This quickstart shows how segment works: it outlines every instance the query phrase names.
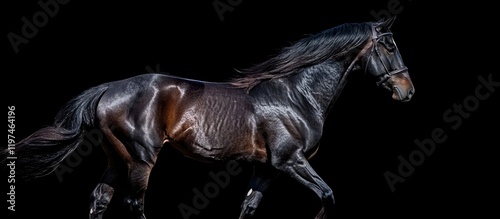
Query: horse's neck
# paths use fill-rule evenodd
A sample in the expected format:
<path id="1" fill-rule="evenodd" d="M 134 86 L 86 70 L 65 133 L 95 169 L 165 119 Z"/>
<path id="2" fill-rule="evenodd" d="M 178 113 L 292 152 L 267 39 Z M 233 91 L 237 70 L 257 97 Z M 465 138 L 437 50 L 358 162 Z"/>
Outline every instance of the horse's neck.
<path id="1" fill-rule="evenodd" d="M 298 92 L 304 96 L 313 107 L 319 111 L 318 113 L 324 118 L 326 117 L 330 108 L 336 100 L 345 84 L 347 75 L 344 75 L 348 66 L 346 66 L 346 62 L 341 61 L 337 62 L 331 61 L 327 61 L 307 68 L 290 78 L 290 86 L 293 86 L 291 90 Z"/>

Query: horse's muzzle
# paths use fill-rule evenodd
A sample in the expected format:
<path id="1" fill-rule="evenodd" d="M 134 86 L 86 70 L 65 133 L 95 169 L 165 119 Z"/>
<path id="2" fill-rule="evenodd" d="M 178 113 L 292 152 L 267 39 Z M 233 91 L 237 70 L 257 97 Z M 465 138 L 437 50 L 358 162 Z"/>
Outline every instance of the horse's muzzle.
<path id="1" fill-rule="evenodd" d="M 404 88 L 404 87 L 397 85 L 393 85 L 392 88 L 393 93 L 392 97 L 395 101 L 396 100 L 403 102 L 407 102 L 410 101 L 413 96 L 415 92 L 415 90 L 413 86 L 411 88 L 407 89 Z"/>
<path id="2" fill-rule="evenodd" d="M 411 99 L 415 93 L 415 89 L 411 80 L 407 72 L 404 73 L 391 76 L 387 82 L 387 87 L 389 87 L 393 94 L 392 93 L 392 98 L 399 101 L 403 102 L 407 102 L 411 100 Z"/>

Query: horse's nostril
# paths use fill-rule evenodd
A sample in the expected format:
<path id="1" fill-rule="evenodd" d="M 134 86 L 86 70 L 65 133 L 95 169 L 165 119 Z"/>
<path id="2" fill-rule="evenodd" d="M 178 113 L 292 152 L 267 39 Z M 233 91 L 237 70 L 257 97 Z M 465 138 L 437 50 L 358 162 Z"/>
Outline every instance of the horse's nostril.
<path id="1" fill-rule="evenodd" d="M 410 97 L 410 98 L 414 95 L 415 91 L 414 88 L 411 88 L 408 92 L 408 97 Z"/>

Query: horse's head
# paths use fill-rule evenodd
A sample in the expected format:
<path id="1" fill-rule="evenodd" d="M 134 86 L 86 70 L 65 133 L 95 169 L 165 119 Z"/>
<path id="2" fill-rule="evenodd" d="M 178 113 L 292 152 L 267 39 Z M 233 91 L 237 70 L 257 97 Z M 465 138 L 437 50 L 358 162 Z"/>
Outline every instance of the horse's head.
<path id="1" fill-rule="evenodd" d="M 409 101 L 415 92 L 415 90 L 409 75 L 407 67 L 404 64 L 401 56 L 391 33 L 390 28 L 394 21 L 395 17 L 393 17 L 384 21 L 373 23 L 371 40 L 369 41 L 360 54 L 360 58 L 361 64 L 366 72 L 375 78 L 377 85 L 382 86 L 393 93 L 391 98 L 404 102 Z"/>

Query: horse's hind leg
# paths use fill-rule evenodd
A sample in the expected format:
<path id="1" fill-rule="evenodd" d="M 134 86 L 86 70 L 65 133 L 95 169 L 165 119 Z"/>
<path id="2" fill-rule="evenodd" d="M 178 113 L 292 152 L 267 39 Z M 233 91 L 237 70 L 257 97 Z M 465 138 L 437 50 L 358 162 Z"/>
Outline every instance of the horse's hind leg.
<path id="1" fill-rule="evenodd" d="M 128 183 L 125 185 L 127 194 L 125 198 L 125 203 L 133 214 L 133 218 L 140 219 L 145 219 L 144 210 L 144 197 L 147 187 L 149 175 L 152 166 L 141 162 L 135 162 L 128 165 Z M 101 181 L 94 190 L 91 195 L 90 210 L 90 219 L 102 219 L 104 213 L 113 196 L 116 186 L 123 188 L 118 184 L 120 179 L 123 179 L 123 176 L 127 174 L 127 170 L 123 168 L 118 168 L 109 164 L 108 167 Z"/>
<path id="2" fill-rule="evenodd" d="M 90 209 L 89 216 L 90 219 L 102 219 L 103 215 L 111 201 L 112 198 L 116 190 L 121 188 L 124 179 L 126 179 L 127 169 L 123 158 L 123 154 L 117 153 L 117 148 L 123 144 L 112 134 L 112 130 L 107 127 L 101 127 L 101 131 L 104 136 L 102 139 L 101 145 L 108 159 L 107 167 L 100 181 L 91 194 L 89 208 Z"/>
<path id="3" fill-rule="evenodd" d="M 110 202 L 114 192 L 114 188 L 104 183 L 99 183 L 96 187 L 92 193 L 91 198 L 90 209 L 89 218 L 92 219 L 102 219 L 104 213 L 107 207 Z"/>
<path id="4" fill-rule="evenodd" d="M 127 188 L 128 186 L 128 194 L 125 200 L 125 204 L 129 207 L 134 219 L 145 219 L 144 208 L 144 200 L 149 178 L 150 172 L 153 166 L 148 164 L 144 162 L 139 161 L 129 165 L 128 182 Z"/>
<path id="5" fill-rule="evenodd" d="M 93 191 L 91 195 L 90 202 L 90 208 L 89 219 L 102 219 L 104 213 L 113 196 L 115 190 L 113 186 L 116 184 L 117 175 L 118 173 L 114 167 L 108 164 L 108 167 L 100 182 Z"/>
<path id="6" fill-rule="evenodd" d="M 250 218 L 254 215 L 257 208 L 260 203 L 261 199 L 263 198 L 263 194 L 267 191 L 272 181 L 274 180 L 278 173 L 273 167 L 263 164 L 258 164 L 254 166 L 254 172 L 250 180 L 249 186 L 249 190 L 242 204 L 241 208 L 242 208 L 239 219 L 246 219 Z"/>

